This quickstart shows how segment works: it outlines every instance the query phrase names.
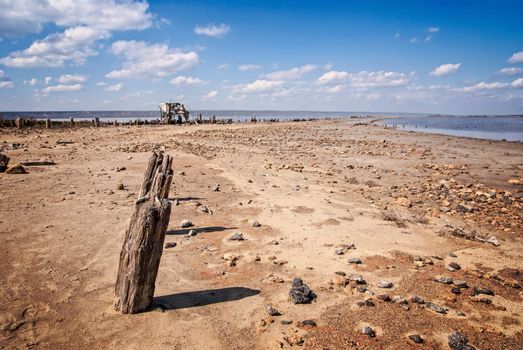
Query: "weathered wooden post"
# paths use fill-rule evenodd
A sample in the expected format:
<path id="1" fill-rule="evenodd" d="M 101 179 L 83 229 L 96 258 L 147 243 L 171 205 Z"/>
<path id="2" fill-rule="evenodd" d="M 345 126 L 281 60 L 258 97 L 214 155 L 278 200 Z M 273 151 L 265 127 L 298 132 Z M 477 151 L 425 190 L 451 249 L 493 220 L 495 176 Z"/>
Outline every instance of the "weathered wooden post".
<path id="1" fill-rule="evenodd" d="M 46 129 L 50 129 L 52 126 L 51 120 L 48 117 L 45 121 L 45 127 Z"/>
<path id="2" fill-rule="evenodd" d="M 98 127 L 96 128 L 100 127 L 100 121 L 98 117 L 95 117 L 95 127 Z"/>
<path id="3" fill-rule="evenodd" d="M 147 310 L 152 303 L 159 264 L 163 249 L 165 234 L 170 219 L 171 205 L 168 196 L 172 179 L 172 157 L 166 155 L 153 153 L 150 159 L 139 194 L 134 213 L 126 233 L 120 256 L 119 269 L 115 289 L 114 309 L 123 313 L 137 313 Z"/>
<path id="4" fill-rule="evenodd" d="M 24 119 L 20 117 L 18 117 L 17 119 L 16 117 L 15 124 L 18 129 L 20 129 L 24 128 Z"/>
<path id="5" fill-rule="evenodd" d="M 74 124 L 74 120 L 73 117 L 70 117 L 70 119 L 69 123 L 71 127 L 73 127 L 75 123 Z"/>

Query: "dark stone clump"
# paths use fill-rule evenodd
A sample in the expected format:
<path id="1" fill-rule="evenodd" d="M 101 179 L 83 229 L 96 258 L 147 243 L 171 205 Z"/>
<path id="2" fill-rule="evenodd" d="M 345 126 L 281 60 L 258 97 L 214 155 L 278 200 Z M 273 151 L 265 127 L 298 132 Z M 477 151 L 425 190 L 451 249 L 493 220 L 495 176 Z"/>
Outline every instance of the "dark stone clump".
<path id="1" fill-rule="evenodd" d="M 305 304 L 309 303 L 316 298 L 315 294 L 309 287 L 309 286 L 304 283 L 302 279 L 298 278 L 294 278 L 292 282 L 292 287 L 289 293 L 291 300 L 294 304 Z"/>
<path id="2" fill-rule="evenodd" d="M 458 332 L 453 332 L 455 333 L 450 334 L 448 338 L 448 344 L 451 350 L 475 350 L 475 347 L 468 345 L 468 340 L 466 336 Z"/>

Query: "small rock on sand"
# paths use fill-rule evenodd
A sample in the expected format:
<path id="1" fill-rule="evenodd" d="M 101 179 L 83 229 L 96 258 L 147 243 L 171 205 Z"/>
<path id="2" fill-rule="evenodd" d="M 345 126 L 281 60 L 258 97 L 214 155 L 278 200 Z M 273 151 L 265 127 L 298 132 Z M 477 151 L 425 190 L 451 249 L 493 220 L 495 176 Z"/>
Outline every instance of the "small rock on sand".
<path id="1" fill-rule="evenodd" d="M 393 283 L 389 281 L 381 280 L 383 281 L 379 281 L 378 286 L 380 288 L 391 288 L 393 287 Z"/>
<path id="2" fill-rule="evenodd" d="M 362 264 L 362 260 L 358 258 L 350 258 L 349 260 L 348 258 L 348 263 L 351 264 Z"/>
<path id="3" fill-rule="evenodd" d="M 375 337 L 376 335 L 374 330 L 369 326 L 366 326 L 361 329 L 361 333 L 370 337 Z"/>
<path id="4" fill-rule="evenodd" d="M 468 340 L 466 336 L 458 332 L 453 332 L 455 333 L 450 334 L 448 338 L 448 344 L 451 350 L 474 350 L 476 349 L 472 346 L 468 344 Z"/>
<path id="5" fill-rule="evenodd" d="M 410 334 L 408 338 L 414 342 L 415 343 L 420 344 L 424 342 L 423 338 L 420 335 L 416 334 L 412 334 L 411 336 Z"/>
<path id="6" fill-rule="evenodd" d="M 265 311 L 266 309 L 267 314 L 271 316 L 280 316 L 281 314 L 278 310 L 271 305 L 267 305 Z"/>
<path id="7" fill-rule="evenodd" d="M 291 289 L 289 293 L 291 300 L 294 304 L 304 304 L 309 303 L 316 298 L 315 294 L 309 287 L 309 286 L 304 283 L 302 279 L 298 278 L 294 278 Z"/>
<path id="8" fill-rule="evenodd" d="M 177 246 L 177 243 L 175 242 L 167 242 L 165 245 L 165 249 L 173 248 Z"/>
<path id="9" fill-rule="evenodd" d="M 118 183 L 116 186 L 116 190 L 124 190 L 125 188 L 123 183 Z"/>
<path id="10" fill-rule="evenodd" d="M 193 226 L 193 223 L 190 221 L 186 219 L 182 221 L 180 225 L 183 228 L 187 228 Z"/>
<path id="11" fill-rule="evenodd" d="M 258 221 L 254 221 L 252 224 L 252 227 L 260 227 L 261 225 Z"/>
<path id="12" fill-rule="evenodd" d="M 427 302 L 426 305 L 427 308 L 435 312 L 442 314 L 447 314 L 447 310 L 440 306 L 436 304 L 429 302 Z"/>
<path id="13" fill-rule="evenodd" d="M 229 240 L 234 241 L 241 241 L 245 240 L 245 239 L 242 233 L 238 232 L 236 233 L 234 233 L 229 239 Z"/>

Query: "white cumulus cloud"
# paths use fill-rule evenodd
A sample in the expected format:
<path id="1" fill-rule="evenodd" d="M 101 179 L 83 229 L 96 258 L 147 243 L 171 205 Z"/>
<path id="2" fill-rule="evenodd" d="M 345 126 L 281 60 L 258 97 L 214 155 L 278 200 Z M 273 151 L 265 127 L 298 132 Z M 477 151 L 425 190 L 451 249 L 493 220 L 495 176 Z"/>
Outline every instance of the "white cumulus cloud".
<path id="1" fill-rule="evenodd" d="M 507 75 L 515 75 L 520 73 L 523 71 L 521 68 L 517 67 L 506 67 L 501 69 L 500 69 L 499 73 Z"/>
<path id="2" fill-rule="evenodd" d="M 251 93 L 266 92 L 274 89 L 279 87 L 283 85 L 283 81 L 265 80 L 257 80 L 253 82 L 248 84 L 242 84 L 238 86 L 237 85 L 237 90 L 240 90 L 245 93 Z"/>
<path id="3" fill-rule="evenodd" d="M 437 67 L 432 71 L 428 74 L 435 76 L 441 76 L 454 73 L 458 71 L 461 67 L 461 63 L 457 63 L 455 64 L 447 63 L 449 64 L 444 64 Z"/>
<path id="4" fill-rule="evenodd" d="M 206 26 L 196 26 L 194 30 L 196 34 L 201 35 L 217 38 L 220 38 L 224 36 L 230 32 L 230 26 L 224 23 L 218 25 L 212 24 L 210 24 Z"/>
<path id="5" fill-rule="evenodd" d="M 455 89 L 457 91 L 462 92 L 469 93 L 487 90 L 495 90 L 505 88 L 509 86 L 509 84 L 507 83 L 495 82 L 489 83 L 481 82 L 474 85 L 464 87 Z"/>
<path id="6" fill-rule="evenodd" d="M 409 80 L 407 76 L 403 73 L 390 71 L 388 72 L 384 71 L 370 72 L 366 71 L 362 71 L 356 74 L 351 74 L 350 77 L 351 86 L 355 88 L 368 88 L 387 87 L 391 87 L 404 86 L 408 84 Z"/>
<path id="7" fill-rule="evenodd" d="M 182 76 L 177 76 L 169 81 L 169 83 L 174 85 L 177 86 L 182 86 L 201 85 L 207 83 L 199 78 L 197 78 Z"/>
<path id="8" fill-rule="evenodd" d="M 24 68 L 39 67 L 61 67 L 67 64 L 83 65 L 89 57 L 97 55 L 95 45 L 97 41 L 111 37 L 111 31 L 140 30 L 150 27 L 152 22 L 152 15 L 147 12 L 148 8 L 147 2 L 128 0 L 123 1 L 115 0 L 84 0 L 68 1 L 50 0 L 28 1 L 10 1 L 0 0 L 0 33 L 7 35 L 18 35 L 26 33 L 39 33 L 45 24 L 53 24 L 57 27 L 65 29 L 61 32 L 50 34 L 43 38 L 35 41 L 26 49 L 15 51 L 0 59 L 0 63 L 10 67 Z"/>
<path id="9" fill-rule="evenodd" d="M 64 74 L 66 75 L 62 75 L 56 80 L 61 84 L 81 83 L 87 81 L 87 76 L 83 75 L 75 74 Z"/>
<path id="10" fill-rule="evenodd" d="M 318 67 L 315 65 L 307 64 L 300 67 L 296 67 L 286 70 L 281 70 L 270 73 L 266 75 L 266 78 L 270 80 L 289 80 L 301 78 L 302 76 L 315 70 Z"/>
<path id="11" fill-rule="evenodd" d="M 519 78 L 519 79 L 514 80 L 511 84 L 512 87 L 519 88 L 523 88 L 523 78 Z"/>
<path id="12" fill-rule="evenodd" d="M 124 87 L 124 83 L 117 83 L 119 84 L 109 85 L 104 88 L 105 91 L 112 92 L 117 92 L 121 91 Z"/>
<path id="13" fill-rule="evenodd" d="M 508 60 L 509 63 L 519 63 L 523 62 L 523 51 L 519 51 L 519 52 L 514 53 Z"/>
<path id="14" fill-rule="evenodd" d="M 3 0 L 0 3 L 0 33 L 7 35 L 18 35 L 28 33 L 39 33 L 45 24 L 53 23 L 60 27 L 86 26 L 106 30 L 119 30 L 144 29 L 150 27 L 152 23 L 152 14 L 147 12 L 149 6 L 147 2 L 128 0 L 123 1 L 115 0 L 80 0 L 70 1 L 48 0 L 36 0 L 32 1 L 24 0 L 11 1 Z"/>
<path id="15" fill-rule="evenodd" d="M 38 82 L 39 81 L 35 78 L 32 78 L 32 79 L 24 81 L 24 84 L 31 86 L 35 86 Z"/>
<path id="16" fill-rule="evenodd" d="M 0 70 L 0 89 L 14 88 L 14 85 L 10 78 L 7 75 L 3 70 Z"/>
<path id="17" fill-rule="evenodd" d="M 210 100 L 215 99 L 218 95 L 219 94 L 217 90 L 213 90 L 207 93 L 208 94 L 203 95 L 201 99 L 204 101 L 206 101 Z"/>
<path id="18" fill-rule="evenodd" d="M 253 71 L 258 70 L 262 67 L 260 65 L 252 64 L 242 64 L 237 67 L 237 69 L 240 71 Z"/>
<path id="19" fill-rule="evenodd" d="M 80 84 L 64 85 L 66 84 L 60 84 L 58 85 L 48 86 L 41 90 L 45 94 L 57 92 L 78 91 L 82 89 L 82 85 Z"/>
<path id="20" fill-rule="evenodd" d="M 439 32 L 440 30 L 440 28 L 438 27 L 430 27 L 428 30 L 428 32 L 433 33 Z"/>
<path id="21" fill-rule="evenodd" d="M 197 65 L 200 61 L 198 53 L 193 51 L 185 52 L 178 49 L 172 49 L 166 44 L 151 44 L 141 41 L 117 41 L 112 44 L 111 50 L 114 55 L 123 56 L 125 60 L 122 65 L 122 69 L 112 71 L 105 76 L 111 79 L 134 78 L 160 78 L 181 71 L 190 69 Z"/>
<path id="22" fill-rule="evenodd" d="M 345 81 L 349 75 L 349 73 L 344 71 L 328 71 L 318 78 L 317 83 L 321 85 L 332 83 L 336 83 Z"/>

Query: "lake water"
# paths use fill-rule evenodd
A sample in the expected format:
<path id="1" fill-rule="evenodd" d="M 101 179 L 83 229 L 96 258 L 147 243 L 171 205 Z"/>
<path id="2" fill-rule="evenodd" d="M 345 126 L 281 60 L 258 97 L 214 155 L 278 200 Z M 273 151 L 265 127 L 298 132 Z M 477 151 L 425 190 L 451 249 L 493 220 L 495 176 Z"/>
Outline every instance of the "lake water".
<path id="1" fill-rule="evenodd" d="M 243 110 L 192 110 L 190 115 L 195 116 L 200 113 L 205 118 L 215 115 L 219 119 L 232 119 L 237 122 L 247 120 L 254 116 L 259 120 L 278 119 L 282 120 L 320 118 L 348 118 L 352 116 L 364 117 L 369 116 L 378 118 L 388 116 L 396 117 L 383 119 L 380 123 L 389 126 L 396 126 L 400 129 L 414 131 L 497 140 L 519 141 L 523 143 L 523 115 L 513 116 L 463 116 L 435 115 L 419 113 L 367 112 L 332 112 L 310 111 L 265 111 Z M 126 121 L 132 119 L 153 120 L 159 118 L 159 111 L 68 111 L 28 112 L 0 112 L 0 117 L 7 119 L 14 119 L 20 115 L 26 118 L 47 119 L 68 119 L 72 117 L 76 120 L 91 120 L 98 116 L 100 119 Z"/>
<path id="2" fill-rule="evenodd" d="M 497 140 L 518 141 L 523 142 L 523 116 L 425 116 L 423 117 L 410 117 L 392 118 L 381 121 L 388 126 L 395 126 L 400 129 L 411 131 L 423 132 L 486 139 Z"/>

